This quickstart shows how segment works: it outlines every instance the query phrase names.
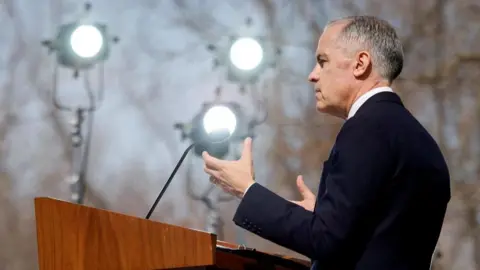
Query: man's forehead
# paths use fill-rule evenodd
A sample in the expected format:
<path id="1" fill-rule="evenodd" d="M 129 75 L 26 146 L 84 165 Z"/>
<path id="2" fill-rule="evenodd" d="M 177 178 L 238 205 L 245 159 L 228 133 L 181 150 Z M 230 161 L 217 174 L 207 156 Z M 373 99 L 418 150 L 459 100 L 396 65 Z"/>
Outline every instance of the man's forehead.
<path id="1" fill-rule="evenodd" d="M 344 27 L 346 23 L 347 22 L 337 22 L 325 28 L 319 39 L 317 47 L 317 54 L 325 54 L 325 50 L 334 43 L 339 34 Z"/>
<path id="2" fill-rule="evenodd" d="M 326 51 L 327 50 L 328 50 L 329 45 L 331 42 L 331 36 L 329 33 L 325 33 L 325 31 L 320 37 L 318 42 L 316 51 L 317 55 L 325 55 Z"/>

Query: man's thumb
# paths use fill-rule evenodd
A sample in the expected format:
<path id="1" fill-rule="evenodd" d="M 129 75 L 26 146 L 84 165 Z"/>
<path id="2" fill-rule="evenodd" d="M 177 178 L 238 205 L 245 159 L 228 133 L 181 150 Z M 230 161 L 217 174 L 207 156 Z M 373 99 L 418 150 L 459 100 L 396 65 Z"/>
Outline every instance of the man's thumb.
<path id="1" fill-rule="evenodd" d="M 305 184 L 303 180 L 303 176 L 301 175 L 300 174 L 297 178 L 296 182 L 298 189 L 301 194 L 303 198 L 309 197 L 310 196 L 314 194 L 310 191 L 310 190 Z"/>
<path id="2" fill-rule="evenodd" d="M 305 184 L 303 180 L 303 176 L 302 175 L 300 175 L 298 176 L 297 177 L 296 183 L 299 191 L 303 196 L 303 194 L 305 191 Z"/>
<path id="3" fill-rule="evenodd" d="M 247 137 L 244 141 L 243 149 L 242 153 L 242 157 L 241 158 L 250 162 L 252 161 L 252 139 L 249 137 Z"/>

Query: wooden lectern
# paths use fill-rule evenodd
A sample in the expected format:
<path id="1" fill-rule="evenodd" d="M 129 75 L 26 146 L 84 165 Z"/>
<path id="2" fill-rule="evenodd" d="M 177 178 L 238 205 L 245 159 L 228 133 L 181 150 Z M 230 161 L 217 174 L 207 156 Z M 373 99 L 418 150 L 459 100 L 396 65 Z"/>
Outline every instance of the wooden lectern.
<path id="1" fill-rule="evenodd" d="M 39 270 L 128 270 L 186 269 L 309 269 L 309 262 L 266 253 L 223 242 L 217 241 L 215 234 L 190 229 L 86 206 L 80 205 L 45 197 L 35 198 L 35 208 L 38 252 Z"/>

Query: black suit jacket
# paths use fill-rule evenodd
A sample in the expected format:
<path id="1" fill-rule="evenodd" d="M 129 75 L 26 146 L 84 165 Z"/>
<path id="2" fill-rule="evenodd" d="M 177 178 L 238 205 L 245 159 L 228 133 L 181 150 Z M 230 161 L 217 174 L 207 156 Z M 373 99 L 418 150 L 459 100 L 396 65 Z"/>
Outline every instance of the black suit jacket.
<path id="1" fill-rule="evenodd" d="M 399 97 L 393 92 L 382 92 L 373 96 L 362 105 L 354 116 L 345 122 L 341 129 L 328 159 L 324 164 L 315 209 L 313 213 L 284 199 L 257 183 L 251 186 L 239 205 L 233 220 L 236 224 L 266 239 L 311 258 L 314 269 L 329 270 L 353 269 L 358 270 L 426 270 L 430 268 L 431 257 L 437 242 L 450 196 L 450 182 L 448 168 L 439 148 L 431 136 L 403 105 Z"/>

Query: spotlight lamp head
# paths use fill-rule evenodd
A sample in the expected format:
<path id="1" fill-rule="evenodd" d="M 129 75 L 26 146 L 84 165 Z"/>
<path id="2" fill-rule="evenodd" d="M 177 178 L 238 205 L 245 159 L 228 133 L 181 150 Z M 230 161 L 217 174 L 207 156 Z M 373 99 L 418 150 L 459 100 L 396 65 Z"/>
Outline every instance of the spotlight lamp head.
<path id="1" fill-rule="evenodd" d="M 237 69 L 242 71 L 249 72 L 257 68 L 261 63 L 263 59 L 264 53 L 263 47 L 260 42 L 256 39 L 248 37 L 242 37 L 234 40 L 230 46 L 229 55 L 229 59 L 232 66 Z"/>
<path id="2" fill-rule="evenodd" d="M 252 29 L 253 21 L 252 17 L 248 16 L 245 19 L 245 26 L 236 30 L 237 33 L 228 37 L 225 44 L 220 45 L 216 44 L 207 44 L 206 49 L 214 54 L 213 65 L 214 70 L 224 65 L 227 69 L 226 78 L 230 81 L 239 85 L 241 90 L 247 85 L 251 85 L 257 83 L 259 78 L 266 69 L 271 68 L 275 68 L 277 64 L 277 59 L 282 53 L 280 48 L 275 45 L 273 41 L 264 36 L 254 34 L 255 30 Z"/>
<path id="3" fill-rule="evenodd" d="M 249 84 L 253 84 L 257 82 L 260 76 L 265 70 L 268 65 L 266 64 L 270 58 L 269 51 L 263 38 L 261 37 L 253 37 L 245 36 L 239 37 L 231 36 L 228 49 L 225 59 L 227 68 L 227 80 L 238 83 L 241 86 Z"/>
<path id="4" fill-rule="evenodd" d="M 246 125 L 240 106 L 235 103 L 216 103 L 204 103 L 200 112 L 192 119 L 191 124 L 175 124 L 175 128 L 181 130 L 182 134 L 182 138 L 188 137 L 195 145 L 194 151 L 196 155 L 201 156 L 202 151 L 207 151 L 212 155 L 220 158 L 225 156 L 229 151 L 229 147 L 232 140 L 237 140 L 242 129 L 246 129 L 241 126 Z"/>
<path id="5" fill-rule="evenodd" d="M 222 140 L 226 139 L 232 135 L 236 130 L 237 121 L 237 117 L 232 109 L 227 105 L 216 105 L 212 106 L 209 106 L 203 114 L 202 125 L 205 132 L 208 136 L 210 140 L 215 141 Z M 223 139 L 223 135 L 225 138 Z"/>
<path id="6" fill-rule="evenodd" d="M 57 63 L 63 66 L 74 69 L 76 72 L 93 67 L 97 63 L 105 61 L 109 57 L 111 43 L 117 43 L 120 39 L 117 37 L 110 37 L 108 33 L 108 27 L 104 24 L 99 23 L 85 24 L 74 22 L 61 25 L 58 30 L 56 37 L 52 40 L 46 40 L 42 42 L 42 45 L 48 48 L 49 53 L 55 52 Z"/>
<path id="7" fill-rule="evenodd" d="M 262 36 L 231 36 L 228 41 L 228 46 L 224 48 L 211 44 L 207 46 L 207 50 L 215 54 L 213 60 L 213 68 L 214 70 L 222 66 L 226 67 L 226 79 L 239 85 L 241 89 L 248 85 L 257 83 L 259 79 L 268 68 L 276 68 L 277 60 L 281 53 L 281 48 L 276 48 Z"/>

